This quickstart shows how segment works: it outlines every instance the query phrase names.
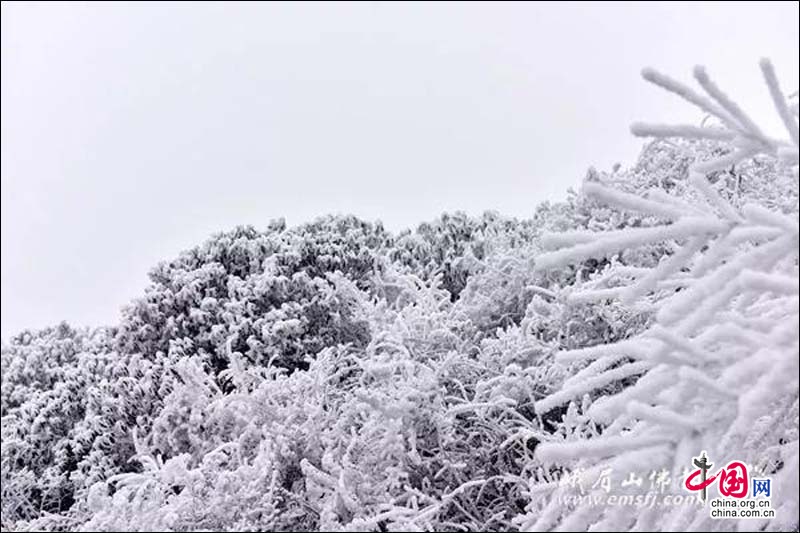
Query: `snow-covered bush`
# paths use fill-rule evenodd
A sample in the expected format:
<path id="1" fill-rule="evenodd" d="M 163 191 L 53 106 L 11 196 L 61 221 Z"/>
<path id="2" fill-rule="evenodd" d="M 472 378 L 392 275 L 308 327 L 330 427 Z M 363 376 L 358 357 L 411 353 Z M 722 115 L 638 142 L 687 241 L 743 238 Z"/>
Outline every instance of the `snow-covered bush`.
<path id="1" fill-rule="evenodd" d="M 263 233 L 251 228 L 238 228 L 232 232 L 216 235 L 202 246 L 186 252 L 174 261 L 160 264 L 151 274 L 152 283 L 145 297 L 134 301 L 126 310 L 117 339 L 119 350 L 126 353 L 139 353 L 152 358 L 159 352 L 167 354 L 176 340 L 198 353 L 218 372 L 227 367 L 230 352 L 239 351 L 255 364 L 265 364 L 274 358 L 276 364 L 290 368 L 303 367 L 306 354 L 312 355 L 324 347 L 341 342 L 359 342 L 359 326 L 350 322 L 347 303 L 338 300 L 326 278 L 327 273 L 341 272 L 365 288 L 377 266 L 388 237 L 382 228 L 350 217 L 328 217 L 288 231 L 282 221 L 275 222 Z"/>
<path id="2" fill-rule="evenodd" d="M 109 354 L 111 343 L 109 331 L 102 329 L 92 332 L 74 329 L 63 323 L 53 328 L 47 328 L 39 332 L 24 332 L 16 336 L 3 348 L 2 383 L 2 510 L 4 522 L 36 517 L 43 512 L 56 513 L 67 510 L 74 501 L 75 480 L 70 477 L 82 455 L 77 426 L 84 420 L 87 406 L 87 393 L 109 366 L 112 358 Z"/>
<path id="3" fill-rule="evenodd" d="M 524 248 L 532 243 L 538 233 L 537 226 L 530 221 L 503 217 L 493 212 L 486 212 L 479 218 L 472 218 L 461 212 L 444 214 L 433 222 L 420 224 L 416 231 L 404 231 L 399 234 L 389 253 L 389 258 L 395 263 L 403 266 L 405 270 L 427 280 L 441 274 L 443 288 L 449 292 L 453 301 L 457 299 L 472 275 L 483 270 L 483 260 L 506 249 Z"/>

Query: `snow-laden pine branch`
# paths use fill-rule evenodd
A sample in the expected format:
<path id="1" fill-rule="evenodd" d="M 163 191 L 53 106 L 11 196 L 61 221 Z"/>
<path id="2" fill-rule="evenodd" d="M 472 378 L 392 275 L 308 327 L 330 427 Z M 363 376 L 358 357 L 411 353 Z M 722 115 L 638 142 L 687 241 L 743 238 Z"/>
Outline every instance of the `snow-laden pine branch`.
<path id="1" fill-rule="evenodd" d="M 665 467 L 677 478 L 702 448 L 719 462 L 736 459 L 762 465 L 768 456 L 776 489 L 772 504 L 786 512 L 766 525 L 775 529 L 796 527 L 798 444 L 796 431 L 788 440 L 778 422 L 797 406 L 798 376 L 798 237 L 797 209 L 791 217 L 753 202 L 738 207 L 721 194 L 710 175 L 759 155 L 797 165 L 798 125 L 768 60 L 762 60 L 761 68 L 770 96 L 789 137 L 782 140 L 769 138 L 743 108 L 718 87 L 702 66 L 694 69 L 694 76 L 705 95 L 649 68 L 642 73 L 645 79 L 679 96 L 720 120 L 721 127 L 706 127 L 635 124 L 632 129 L 637 136 L 710 140 L 727 148 L 718 158 L 690 165 L 688 184 L 695 192 L 692 205 L 675 202 L 662 190 L 643 198 L 612 189 L 595 180 L 585 182 L 582 193 L 616 209 L 653 216 L 656 225 L 603 232 L 573 232 L 546 238 L 550 249 L 536 258 L 536 268 L 545 271 L 593 258 L 613 259 L 633 246 L 660 245 L 676 248 L 648 271 L 628 278 L 628 286 L 604 288 L 588 285 L 585 296 L 573 289 L 565 296 L 570 303 L 619 298 L 625 305 L 647 299 L 657 307 L 655 324 L 638 336 L 617 343 L 573 350 L 555 356 L 564 364 L 588 364 L 558 390 L 536 402 L 541 414 L 590 394 L 598 397 L 585 411 L 586 419 L 606 426 L 597 438 L 541 443 L 535 454 L 540 460 L 573 469 L 612 469 L 617 463 L 645 472 L 660 453 Z M 618 514 L 613 507 L 574 510 L 554 503 L 570 493 L 569 487 L 552 488 L 548 506 L 532 505 L 520 526 L 534 530 L 556 527 L 580 529 L 599 527 L 673 530 L 687 527 L 715 530 L 726 522 L 710 520 L 707 509 L 688 508 L 677 515 L 664 510 L 644 511 L 631 517 Z M 636 382 L 608 396 L 601 393 L 613 383 L 634 376 Z M 754 428 L 775 427 L 754 440 Z M 753 446 L 752 442 L 768 442 L 769 448 Z"/>

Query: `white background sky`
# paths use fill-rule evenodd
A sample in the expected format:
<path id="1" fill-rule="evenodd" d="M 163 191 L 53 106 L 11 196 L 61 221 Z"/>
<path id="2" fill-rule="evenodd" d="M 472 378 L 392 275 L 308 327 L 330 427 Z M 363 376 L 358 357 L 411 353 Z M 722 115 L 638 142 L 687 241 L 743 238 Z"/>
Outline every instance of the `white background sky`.
<path id="1" fill-rule="evenodd" d="M 539 201 L 561 199 L 568 187 L 578 185 L 589 164 L 601 168 L 633 162 L 641 143 L 627 132 L 633 120 L 676 122 L 699 118 L 686 104 L 641 81 L 639 71 L 647 65 L 688 81 L 694 63 L 706 64 L 713 77 L 755 115 L 771 115 L 769 98 L 760 81 L 757 61 L 762 55 L 772 57 L 785 90 L 798 86 L 798 3 L 624 4 L 243 4 L 41 5 L 3 2 L 2 15 L 2 338 L 28 327 L 40 327 L 65 319 L 80 326 L 116 323 L 121 305 L 144 290 L 148 268 L 217 232 L 247 223 L 263 229 L 269 220 L 282 216 L 292 225 L 326 213 L 352 213 L 397 230 L 457 209 L 476 215 L 487 209 L 527 217 Z"/>

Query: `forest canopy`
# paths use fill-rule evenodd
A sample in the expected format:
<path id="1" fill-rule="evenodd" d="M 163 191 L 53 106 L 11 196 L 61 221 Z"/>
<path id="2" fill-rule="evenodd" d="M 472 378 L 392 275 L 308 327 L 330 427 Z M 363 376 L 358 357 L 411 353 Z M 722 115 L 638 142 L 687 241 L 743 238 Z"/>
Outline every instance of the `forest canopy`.
<path id="1" fill-rule="evenodd" d="M 61 325 L 17 334 L 2 348 L 2 528 L 6 530 L 331 530 L 354 531 L 439 530 L 734 530 L 736 520 L 711 520 L 706 508 L 638 508 L 575 504 L 570 495 L 603 492 L 602 478 L 618 487 L 632 473 L 645 478 L 655 469 L 671 474 L 673 482 L 661 490 L 683 495 L 682 472 L 703 449 L 716 461 L 743 460 L 773 480 L 775 519 L 746 521 L 746 527 L 796 531 L 798 512 L 798 105 L 781 91 L 770 63 L 763 61 L 761 71 L 787 139 L 772 139 L 699 68 L 693 73 L 703 93 L 652 70 L 644 70 L 645 79 L 699 107 L 698 125 L 634 124 L 632 133 L 649 138 L 635 163 L 607 171 L 589 169 L 579 191 L 568 191 L 565 201 L 532 206 L 532 217 L 520 220 L 488 212 L 477 218 L 454 212 L 399 234 L 352 216 L 327 216 L 292 228 L 277 219 L 263 229 L 239 226 L 153 267 L 146 292 L 126 306 L 118 323 L 94 329 Z"/>

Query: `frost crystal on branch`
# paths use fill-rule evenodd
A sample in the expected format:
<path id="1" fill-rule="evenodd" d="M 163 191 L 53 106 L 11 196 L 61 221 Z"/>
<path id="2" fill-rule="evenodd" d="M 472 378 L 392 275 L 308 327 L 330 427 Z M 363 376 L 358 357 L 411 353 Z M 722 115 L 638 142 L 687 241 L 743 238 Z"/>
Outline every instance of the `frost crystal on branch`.
<path id="1" fill-rule="evenodd" d="M 742 528 L 796 529 L 798 512 L 798 444 L 796 415 L 798 398 L 798 242 L 797 204 L 790 215 L 755 204 L 737 206 L 720 193 L 717 171 L 745 163 L 755 156 L 778 159 L 789 165 L 784 179 L 796 179 L 798 128 L 796 113 L 792 114 L 768 59 L 761 62 L 761 69 L 774 105 L 789 135 L 787 140 L 772 139 L 698 67 L 693 72 L 705 95 L 650 69 L 643 71 L 644 79 L 680 96 L 721 121 L 723 128 L 635 124 L 632 132 L 638 136 L 705 139 L 726 144 L 728 153 L 689 166 L 689 182 L 696 200 L 690 207 L 671 201 L 662 193 L 644 200 L 591 181 L 585 184 L 583 193 L 620 210 L 644 212 L 661 220 L 658 225 L 550 240 L 568 245 L 536 257 L 536 269 L 545 270 L 592 258 L 610 258 L 627 247 L 668 242 L 675 249 L 646 273 L 634 276 L 622 289 L 605 289 L 604 296 L 630 303 L 644 299 L 656 306 L 656 319 L 651 327 L 633 339 L 571 352 L 556 357 L 565 361 L 593 361 L 587 370 L 602 362 L 595 372 L 580 372 L 561 389 L 536 402 L 540 413 L 599 389 L 623 375 L 639 374 L 636 382 L 612 396 L 601 396 L 586 411 L 588 418 L 604 425 L 600 436 L 584 441 L 544 442 L 535 453 L 545 464 L 556 463 L 570 469 L 588 469 L 595 475 L 605 467 L 624 477 L 623 471 L 647 471 L 653 464 L 668 469 L 677 479 L 702 448 L 721 463 L 736 458 L 758 466 L 774 480 L 773 508 L 777 509 L 774 520 L 743 521 Z M 571 508 L 562 504 L 569 488 L 558 486 L 517 521 L 522 529 L 608 529 L 712 530 L 729 527 L 731 521 L 711 520 L 707 508 L 686 507 L 675 513 L 669 508 L 644 509 L 624 515 L 611 507 Z M 583 300 L 580 292 L 568 295 L 574 301 Z M 624 363 L 619 357 L 629 357 L 642 362 Z M 783 426 L 794 415 L 793 428 Z M 609 367 L 609 358 L 622 364 Z"/>

